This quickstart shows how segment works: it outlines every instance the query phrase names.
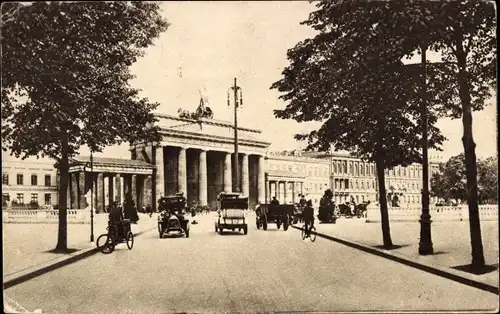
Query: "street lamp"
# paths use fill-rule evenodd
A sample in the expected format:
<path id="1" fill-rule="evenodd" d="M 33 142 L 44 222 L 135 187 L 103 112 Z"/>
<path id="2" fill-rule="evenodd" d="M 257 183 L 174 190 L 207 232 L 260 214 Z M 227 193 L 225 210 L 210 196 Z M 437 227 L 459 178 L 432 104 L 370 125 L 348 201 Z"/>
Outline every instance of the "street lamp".
<path id="1" fill-rule="evenodd" d="M 228 89 L 228 97 L 227 99 L 228 107 L 230 107 L 230 90 L 232 90 L 234 97 L 234 154 L 235 176 L 235 182 L 233 185 L 234 192 L 240 192 L 239 184 L 240 186 L 239 177 L 239 167 L 238 144 L 238 134 L 237 115 L 237 111 L 238 107 L 242 106 L 242 88 L 237 85 L 237 80 L 238 79 L 234 78 L 234 85 Z M 238 91 L 240 99 L 238 104 Z"/>
<path id="2" fill-rule="evenodd" d="M 93 207 L 94 195 L 94 187 L 93 166 L 93 153 L 91 149 L 90 156 L 90 163 L 91 191 L 90 212 L 90 228 L 91 226 L 90 235 L 90 242 L 94 242 L 94 225 L 93 221 L 94 217 Z M 86 168 L 89 164 L 88 162 L 84 167 L 84 173 L 86 172 Z"/>
<path id="3" fill-rule="evenodd" d="M 91 177 L 91 206 L 90 210 L 91 216 L 90 214 L 91 222 L 91 227 L 90 242 L 94 242 L 94 225 L 93 221 L 94 217 L 93 207 L 94 195 L 94 182 L 93 163 L 93 153 L 91 149 L 90 153 L 90 157 Z"/>

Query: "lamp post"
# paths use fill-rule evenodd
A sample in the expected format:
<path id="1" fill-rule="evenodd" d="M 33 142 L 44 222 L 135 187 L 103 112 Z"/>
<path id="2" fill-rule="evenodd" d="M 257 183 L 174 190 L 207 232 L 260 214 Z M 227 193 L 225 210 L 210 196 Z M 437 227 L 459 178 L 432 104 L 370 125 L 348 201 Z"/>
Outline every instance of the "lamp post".
<path id="1" fill-rule="evenodd" d="M 421 62 L 416 64 L 408 64 L 405 66 L 415 67 L 419 67 L 422 74 L 421 105 L 422 123 L 422 188 L 421 192 L 422 196 L 422 210 L 420 222 L 420 231 L 419 254 L 422 255 L 430 255 L 434 253 L 431 232 L 431 228 L 430 203 L 429 180 L 429 167 L 428 144 L 428 106 L 427 83 L 427 69 L 429 66 L 438 67 L 449 65 L 451 62 L 435 62 L 428 64 L 426 59 L 427 45 L 428 44 L 424 43 L 420 47 L 422 52 L 421 57 Z"/>
<path id="2" fill-rule="evenodd" d="M 91 227 L 90 242 L 94 242 L 94 225 L 93 221 L 94 215 L 93 209 L 94 193 L 94 182 L 93 163 L 93 153 L 91 149 L 90 156 L 91 178 L 91 202 L 90 215 L 91 223 L 90 221 Z"/>
<path id="3" fill-rule="evenodd" d="M 428 255 L 433 254 L 433 246 L 431 234 L 431 222 L 432 224 L 429 208 L 429 171 L 428 148 L 428 114 L 427 91 L 427 63 L 426 56 L 427 44 L 424 43 L 421 48 L 422 83 L 422 93 L 421 97 L 422 109 L 422 153 L 423 159 L 422 172 L 422 212 L 420 222 L 420 231 L 419 254 L 422 255 Z"/>
<path id="4" fill-rule="evenodd" d="M 235 181 L 233 184 L 233 190 L 238 193 L 240 192 L 239 171 L 239 167 L 238 144 L 238 135 L 237 112 L 238 106 L 242 106 L 242 91 L 241 87 L 237 86 L 237 80 L 238 79 L 234 78 L 234 85 L 228 89 L 228 96 L 227 100 L 228 104 L 228 107 L 230 107 L 230 90 L 232 90 L 234 97 L 234 154 L 235 176 Z M 238 91 L 239 92 L 240 100 L 238 104 Z"/>

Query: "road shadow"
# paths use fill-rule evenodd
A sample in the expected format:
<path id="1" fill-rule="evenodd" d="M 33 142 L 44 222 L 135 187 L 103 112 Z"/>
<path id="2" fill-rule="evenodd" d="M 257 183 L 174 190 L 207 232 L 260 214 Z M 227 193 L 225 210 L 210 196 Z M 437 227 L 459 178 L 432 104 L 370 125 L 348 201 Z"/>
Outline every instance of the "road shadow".
<path id="1" fill-rule="evenodd" d="M 43 251 L 43 253 L 60 254 L 64 254 L 68 255 L 76 252 L 82 250 L 80 249 L 73 248 L 69 248 L 65 250 L 58 250 L 54 249 L 45 251 Z"/>
<path id="2" fill-rule="evenodd" d="M 498 264 L 486 265 L 479 267 L 475 267 L 470 264 L 455 266 L 451 268 L 476 275 L 482 275 L 490 273 L 495 271 L 499 269 L 499 264 L 497 263 Z"/>
<path id="3" fill-rule="evenodd" d="M 404 245 L 393 245 L 389 247 L 385 247 L 384 245 L 377 245 L 373 246 L 374 248 L 386 250 L 394 250 L 406 247 L 411 246 L 410 244 L 406 244 Z"/>
<path id="4" fill-rule="evenodd" d="M 224 232 L 220 235 L 226 236 L 224 235 L 242 236 L 246 236 L 245 235 L 243 232 L 231 231 L 223 231 Z"/>

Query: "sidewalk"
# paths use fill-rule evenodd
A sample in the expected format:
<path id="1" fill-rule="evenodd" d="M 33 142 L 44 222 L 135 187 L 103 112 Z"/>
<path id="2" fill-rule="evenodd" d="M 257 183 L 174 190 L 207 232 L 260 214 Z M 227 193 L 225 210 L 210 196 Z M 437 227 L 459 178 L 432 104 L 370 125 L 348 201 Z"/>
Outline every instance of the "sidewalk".
<path id="1" fill-rule="evenodd" d="M 100 235 L 106 232 L 108 214 L 99 214 L 94 217 L 94 242 L 90 242 L 90 224 L 68 224 L 68 248 L 74 251 L 70 254 L 61 254 L 49 252 L 55 248 L 57 242 L 58 224 L 3 224 L 3 260 L 4 282 L 29 273 L 38 269 L 50 266 L 71 258 L 77 259 L 79 255 L 86 254 L 91 255 L 93 250 L 96 246 L 95 242 Z M 149 229 L 156 228 L 156 215 L 150 218 L 147 214 L 139 214 L 140 219 L 138 223 L 131 226 L 132 230 L 136 234 Z"/>
<path id="2" fill-rule="evenodd" d="M 365 219 L 351 219 L 339 218 L 336 224 L 316 224 L 317 232 L 329 236 L 364 246 L 370 249 L 408 259 L 420 264 L 442 269 L 454 274 L 495 287 L 499 287 L 498 258 L 499 254 L 498 239 L 498 221 L 485 221 L 481 222 L 482 239 L 486 264 L 492 266 L 497 269 L 484 274 L 473 274 L 454 268 L 456 267 L 470 264 L 471 260 L 470 234 L 468 221 L 462 222 L 432 222 L 431 229 L 434 254 L 429 256 L 420 256 L 418 252 L 420 233 L 420 224 L 416 222 L 390 222 L 390 228 L 392 241 L 396 248 L 389 251 L 382 248 L 382 232 L 380 223 L 365 223 Z"/>

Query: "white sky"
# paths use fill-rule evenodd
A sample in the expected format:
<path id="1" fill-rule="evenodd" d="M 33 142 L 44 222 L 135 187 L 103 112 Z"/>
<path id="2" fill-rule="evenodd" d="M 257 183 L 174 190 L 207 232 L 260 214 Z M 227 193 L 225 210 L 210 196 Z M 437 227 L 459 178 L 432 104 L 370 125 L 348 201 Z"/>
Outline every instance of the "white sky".
<path id="1" fill-rule="evenodd" d="M 155 46 L 148 48 L 146 56 L 133 65 L 132 70 L 137 76 L 132 85 L 143 90 L 142 95 L 161 104 L 158 111 L 162 113 L 176 114 L 178 107 L 193 110 L 198 106 L 200 97 L 199 89 L 207 96 L 216 119 L 231 120 L 231 112 L 227 107 L 227 90 L 233 83 L 235 76 L 243 90 L 244 106 L 239 112 L 240 125 L 263 130 L 264 137 L 272 143 L 270 150 L 289 150 L 305 146 L 292 138 L 295 133 L 311 130 L 311 125 L 275 119 L 272 110 L 282 108 L 286 105 L 278 99 L 279 93 L 269 89 L 272 83 L 280 79 L 282 70 L 287 64 L 286 51 L 301 40 L 313 36 L 313 30 L 300 24 L 315 7 L 307 1 L 282 1 L 260 2 L 161 2 L 162 12 L 172 25 L 155 42 Z M 496 106 L 493 101 L 484 111 L 474 114 L 474 133 L 478 157 L 485 157 L 496 154 Z M 449 140 L 444 145 L 441 155 L 446 159 L 463 151 L 461 140 L 462 132 L 461 120 L 441 120 L 438 125 Z M 110 147 L 102 153 L 107 156 L 129 158 L 128 144 L 120 147 Z M 81 153 L 87 155 L 89 150 L 82 148 Z"/>

